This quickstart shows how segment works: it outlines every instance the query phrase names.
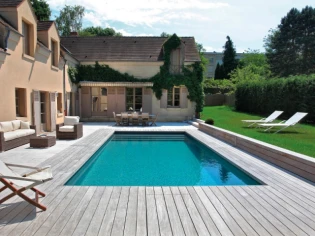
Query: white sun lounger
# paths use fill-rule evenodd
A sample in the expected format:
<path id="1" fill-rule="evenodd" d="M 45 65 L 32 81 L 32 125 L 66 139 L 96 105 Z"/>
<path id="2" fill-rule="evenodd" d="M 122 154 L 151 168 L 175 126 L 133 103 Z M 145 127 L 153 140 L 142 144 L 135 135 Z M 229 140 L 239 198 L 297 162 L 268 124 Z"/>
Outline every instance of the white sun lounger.
<path id="1" fill-rule="evenodd" d="M 26 166 L 22 165 L 10 164 L 0 161 L 0 181 L 5 185 L 0 189 L 0 193 L 6 189 L 9 189 L 13 192 L 11 193 L 0 200 L 0 204 L 1 204 L 16 195 L 20 196 L 22 198 L 26 201 L 35 206 L 45 211 L 46 207 L 39 203 L 38 195 L 44 196 L 46 195 L 34 187 L 48 181 L 53 179 L 51 170 L 49 166 L 41 168 L 35 167 Z M 31 169 L 34 170 L 28 173 L 22 176 L 14 172 L 10 167 L 14 167 Z M 23 193 L 23 192 L 27 190 L 29 189 L 35 192 L 35 200 L 30 198 Z"/>
<path id="2" fill-rule="evenodd" d="M 297 112 L 289 119 L 285 121 L 283 121 L 279 123 L 263 124 L 259 124 L 259 128 L 260 127 L 268 128 L 267 129 L 263 131 L 267 131 L 273 128 L 274 127 L 279 127 L 280 129 L 274 133 L 277 133 L 291 126 L 293 126 L 295 125 L 305 117 L 308 113 Z"/>
<path id="3" fill-rule="evenodd" d="M 273 121 L 279 117 L 283 112 L 284 111 L 274 111 L 273 113 L 266 118 L 263 118 L 259 120 L 242 120 L 243 123 L 249 123 L 248 127 L 249 127 L 256 124 L 263 123 L 269 123 Z"/>

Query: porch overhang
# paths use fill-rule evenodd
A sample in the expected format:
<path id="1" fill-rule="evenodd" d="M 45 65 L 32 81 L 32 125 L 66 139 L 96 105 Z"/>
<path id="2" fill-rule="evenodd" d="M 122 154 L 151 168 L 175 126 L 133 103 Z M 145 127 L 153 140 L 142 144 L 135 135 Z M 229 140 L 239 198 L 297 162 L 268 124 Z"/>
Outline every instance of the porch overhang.
<path id="1" fill-rule="evenodd" d="M 81 86 L 90 87 L 153 87 L 153 82 L 95 82 L 87 81 L 83 81 L 79 83 Z"/>

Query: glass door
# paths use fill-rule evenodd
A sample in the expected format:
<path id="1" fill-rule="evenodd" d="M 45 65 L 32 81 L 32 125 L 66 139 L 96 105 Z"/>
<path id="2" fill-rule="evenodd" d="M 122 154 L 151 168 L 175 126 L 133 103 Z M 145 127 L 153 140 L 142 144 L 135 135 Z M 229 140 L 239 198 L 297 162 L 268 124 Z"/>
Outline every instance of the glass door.
<path id="1" fill-rule="evenodd" d="M 143 88 L 126 88 L 126 111 L 140 111 L 142 107 L 142 102 Z"/>

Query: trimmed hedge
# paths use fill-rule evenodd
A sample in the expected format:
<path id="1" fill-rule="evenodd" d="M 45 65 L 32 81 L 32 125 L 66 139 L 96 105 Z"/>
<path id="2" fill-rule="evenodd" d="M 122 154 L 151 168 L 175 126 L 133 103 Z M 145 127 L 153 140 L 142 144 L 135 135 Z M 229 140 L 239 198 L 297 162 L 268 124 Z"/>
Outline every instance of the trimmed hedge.
<path id="1" fill-rule="evenodd" d="M 315 123 L 315 74 L 307 76 L 303 75 L 286 78 L 243 82 L 238 84 L 236 90 L 236 109 L 239 111 L 254 113 L 265 115 L 270 114 L 275 110 L 281 110 L 285 112 L 281 116 L 281 118 L 288 118 L 297 112 L 307 112 L 308 116 L 305 118 L 308 122 Z"/>

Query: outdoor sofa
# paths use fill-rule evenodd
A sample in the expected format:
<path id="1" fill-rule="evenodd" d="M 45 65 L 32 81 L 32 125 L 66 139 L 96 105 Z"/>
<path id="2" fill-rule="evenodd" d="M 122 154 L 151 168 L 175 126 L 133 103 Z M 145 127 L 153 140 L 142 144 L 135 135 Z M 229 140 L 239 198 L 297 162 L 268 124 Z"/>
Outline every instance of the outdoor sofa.
<path id="1" fill-rule="evenodd" d="M 56 125 L 56 135 L 57 139 L 78 139 L 82 137 L 83 135 L 83 124 L 79 122 L 80 117 L 76 116 L 65 116 L 64 121 L 64 123 Z"/>
<path id="2" fill-rule="evenodd" d="M 29 122 L 25 122 L 18 120 L 12 120 L 14 121 L 10 121 L 0 122 L 0 152 L 3 152 L 10 149 L 29 143 L 31 137 L 36 137 L 36 131 L 35 126 L 29 124 Z"/>

